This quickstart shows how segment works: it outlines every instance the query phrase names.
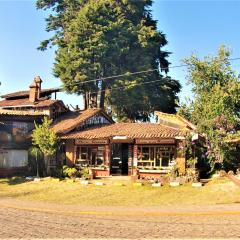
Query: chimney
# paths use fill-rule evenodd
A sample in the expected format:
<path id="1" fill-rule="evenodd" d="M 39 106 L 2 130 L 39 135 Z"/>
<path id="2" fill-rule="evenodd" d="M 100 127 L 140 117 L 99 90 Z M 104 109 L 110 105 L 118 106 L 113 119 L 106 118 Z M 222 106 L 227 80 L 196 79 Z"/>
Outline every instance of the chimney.
<path id="1" fill-rule="evenodd" d="M 33 103 L 37 101 L 38 99 L 38 86 L 36 82 L 35 83 L 35 79 L 33 82 L 29 87 L 29 101 Z"/>
<path id="2" fill-rule="evenodd" d="M 36 76 L 34 79 L 35 82 L 38 88 L 37 97 L 39 100 L 40 98 L 41 92 L 41 88 L 42 78 L 41 80 L 40 76 Z"/>

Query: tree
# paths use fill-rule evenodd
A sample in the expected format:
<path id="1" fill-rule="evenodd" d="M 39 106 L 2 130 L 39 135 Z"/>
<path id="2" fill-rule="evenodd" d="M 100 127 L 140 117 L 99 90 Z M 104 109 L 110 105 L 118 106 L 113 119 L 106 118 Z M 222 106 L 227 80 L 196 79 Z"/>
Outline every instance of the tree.
<path id="1" fill-rule="evenodd" d="M 33 130 L 32 137 L 33 145 L 39 149 L 44 155 L 45 159 L 45 164 L 47 168 L 48 165 L 48 158 L 52 156 L 56 153 L 57 145 L 58 138 L 55 132 L 50 129 L 50 128 L 52 121 L 50 120 L 46 117 L 45 116 L 41 124 L 35 124 L 35 129 Z M 35 149 L 34 152 L 36 152 Z M 48 173 L 48 168 L 47 171 Z"/>
<path id="2" fill-rule="evenodd" d="M 227 170 L 239 168 L 238 164 L 236 148 L 225 141 L 228 136 L 239 131 L 240 105 L 240 83 L 236 73 L 233 71 L 229 60 L 230 52 L 225 46 L 220 46 L 217 56 L 209 56 L 201 60 L 196 56 L 194 55 L 184 60 L 185 63 L 188 64 L 188 81 L 193 85 L 194 100 L 189 104 L 188 109 L 185 105 L 181 110 L 181 112 L 190 115 L 191 119 L 197 126 L 199 132 L 204 133 L 205 134 L 208 148 L 207 154 L 213 168 L 219 165 Z"/>
<path id="3" fill-rule="evenodd" d="M 42 153 L 40 149 L 37 147 L 33 146 L 32 148 L 31 146 L 30 153 L 31 155 L 35 157 L 36 163 L 36 177 L 39 178 L 39 158 Z"/>
<path id="4" fill-rule="evenodd" d="M 130 119 L 131 121 L 142 120 L 148 120 L 151 113 L 155 110 L 160 110 L 168 112 L 174 112 L 177 105 L 177 94 L 180 90 L 180 85 L 177 81 L 170 78 L 163 78 L 160 68 L 167 73 L 169 63 L 166 59 L 170 53 L 161 49 L 167 44 L 166 36 L 157 30 L 157 22 L 152 19 L 150 8 L 152 4 L 152 0 L 141 0 L 137 1 L 129 0 L 90 0 L 86 1 L 82 0 L 37 0 L 37 8 L 44 9 L 50 9 L 56 14 L 48 16 L 47 23 L 47 31 L 54 31 L 53 37 L 42 42 L 39 49 L 44 50 L 49 46 L 57 45 L 54 69 L 54 74 L 61 79 L 67 92 L 81 94 L 84 96 L 85 107 L 99 107 L 103 108 L 110 107 L 114 114 L 118 115 L 122 119 Z M 133 75 L 125 75 L 121 77 L 104 79 L 106 77 L 131 72 L 144 71 L 142 70 L 156 69 L 156 71 Z M 157 81 L 154 83 L 145 84 L 150 81 Z M 92 79 L 97 81 L 87 81 Z"/>

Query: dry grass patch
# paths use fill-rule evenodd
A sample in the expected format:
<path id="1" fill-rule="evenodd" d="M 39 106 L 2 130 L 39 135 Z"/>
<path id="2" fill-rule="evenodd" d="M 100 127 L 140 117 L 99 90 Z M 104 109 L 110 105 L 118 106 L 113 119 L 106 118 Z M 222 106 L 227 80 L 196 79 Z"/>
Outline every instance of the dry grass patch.
<path id="1" fill-rule="evenodd" d="M 159 188 L 154 188 L 150 185 L 146 185 L 142 187 L 135 187 L 130 184 L 125 186 L 115 186 L 111 185 L 99 186 L 92 184 L 85 186 L 82 185 L 78 182 L 72 183 L 68 183 L 64 181 L 56 182 L 50 180 L 38 182 L 25 182 L 20 179 L 16 179 L 12 181 L 8 179 L 0 179 L 0 197 L 9 197 L 34 201 L 39 201 L 63 204 L 75 204 L 89 206 L 149 206 L 172 205 L 209 204 L 232 203 L 240 203 L 240 188 L 234 185 L 227 179 L 217 179 L 210 182 L 201 188 L 193 188 L 190 183 L 183 186 L 173 188 L 168 186 L 164 186 Z"/>

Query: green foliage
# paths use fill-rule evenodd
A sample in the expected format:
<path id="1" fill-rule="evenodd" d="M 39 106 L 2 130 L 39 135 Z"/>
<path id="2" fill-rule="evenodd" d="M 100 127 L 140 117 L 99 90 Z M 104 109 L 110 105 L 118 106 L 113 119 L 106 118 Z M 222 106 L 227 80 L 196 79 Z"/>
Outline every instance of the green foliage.
<path id="1" fill-rule="evenodd" d="M 41 152 L 47 156 L 51 156 L 55 154 L 57 146 L 57 141 L 58 139 L 56 134 L 50 128 L 52 121 L 50 120 L 46 117 L 45 116 L 41 124 L 35 124 L 35 129 L 33 130 L 32 137 L 33 145 L 40 149 Z"/>
<path id="2" fill-rule="evenodd" d="M 73 167 L 72 168 L 65 165 L 64 164 L 62 171 L 63 171 L 63 175 L 64 177 L 75 178 L 79 176 L 79 173 L 77 169 Z"/>
<path id="3" fill-rule="evenodd" d="M 240 83 L 236 73 L 232 70 L 229 58 L 231 52 L 222 45 L 219 49 L 217 56 L 209 56 L 201 60 L 196 56 L 194 55 L 189 58 L 185 59 L 185 63 L 189 64 L 188 69 L 189 74 L 188 79 L 193 87 L 194 97 L 194 101 L 180 111 L 184 114 L 189 114 L 192 122 L 196 124 L 199 132 L 204 133 L 207 141 L 208 150 L 207 152 L 209 161 L 213 170 L 218 165 L 220 165 L 227 170 L 237 167 L 236 158 L 236 147 L 228 144 L 225 140 L 226 137 L 239 129 L 240 105 Z"/>
<path id="4" fill-rule="evenodd" d="M 196 157 L 192 157 L 188 159 L 187 160 L 187 167 L 190 168 L 195 168 L 197 162 L 198 162 Z"/>
<path id="5" fill-rule="evenodd" d="M 30 154 L 36 158 L 34 159 L 38 159 L 38 158 L 42 153 L 40 149 L 38 147 L 34 146 L 30 148 Z"/>
<path id="6" fill-rule="evenodd" d="M 49 15 L 47 19 L 47 31 L 54 31 L 53 37 L 42 42 L 40 49 L 44 50 L 49 46 L 57 45 L 54 69 L 54 74 L 61 79 L 67 92 L 83 95 L 86 107 L 110 107 L 114 115 L 119 117 L 123 121 L 129 120 L 132 121 L 140 120 L 147 121 L 152 113 L 156 110 L 173 113 L 177 104 L 178 99 L 177 94 L 180 90 L 180 84 L 169 77 L 163 78 L 160 69 L 167 72 L 168 64 L 167 58 L 170 53 L 162 49 L 167 43 L 165 35 L 161 32 L 157 30 L 157 22 L 152 19 L 150 8 L 152 4 L 152 0 L 141 0 L 137 1 L 127 0 L 90 0 L 86 1 L 82 0 L 37 0 L 37 8 L 46 10 L 51 9 L 54 14 Z M 100 80 L 105 77 L 122 74 L 128 72 L 136 72 L 154 68 L 160 70 L 143 74 L 137 74 L 132 76 L 128 75 L 112 79 Z M 157 80 L 162 80 L 154 83 L 144 84 L 144 83 Z M 84 82 L 91 79 L 98 79 L 98 80 L 85 83 Z"/>
<path id="7" fill-rule="evenodd" d="M 81 177 L 81 178 L 85 179 L 89 179 L 90 177 L 89 168 L 83 168 L 80 173 Z"/>

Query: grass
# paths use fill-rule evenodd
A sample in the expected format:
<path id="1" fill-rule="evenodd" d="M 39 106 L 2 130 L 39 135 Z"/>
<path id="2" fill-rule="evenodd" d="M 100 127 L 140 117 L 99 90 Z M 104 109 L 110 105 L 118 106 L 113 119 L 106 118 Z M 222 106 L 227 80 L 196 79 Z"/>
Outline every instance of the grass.
<path id="1" fill-rule="evenodd" d="M 126 186 L 115 186 L 111 185 L 99 186 L 92 184 L 85 186 L 82 185 L 78 182 L 72 183 L 68 183 L 64 181 L 56 182 L 49 180 L 38 182 L 27 182 L 20 178 L 16 178 L 14 179 L 0 179 L 0 197 L 10 197 L 18 199 L 24 199 L 34 201 L 39 201 L 63 204 L 75 204 L 87 206 L 155 206 L 170 205 L 215 204 L 240 203 L 240 188 L 234 185 L 226 179 L 220 179 L 211 181 L 201 188 L 194 188 L 189 184 L 178 187 L 174 187 L 164 186 L 160 188 L 154 188 L 149 185 L 146 185 L 142 187 L 135 187 L 130 184 Z"/>

